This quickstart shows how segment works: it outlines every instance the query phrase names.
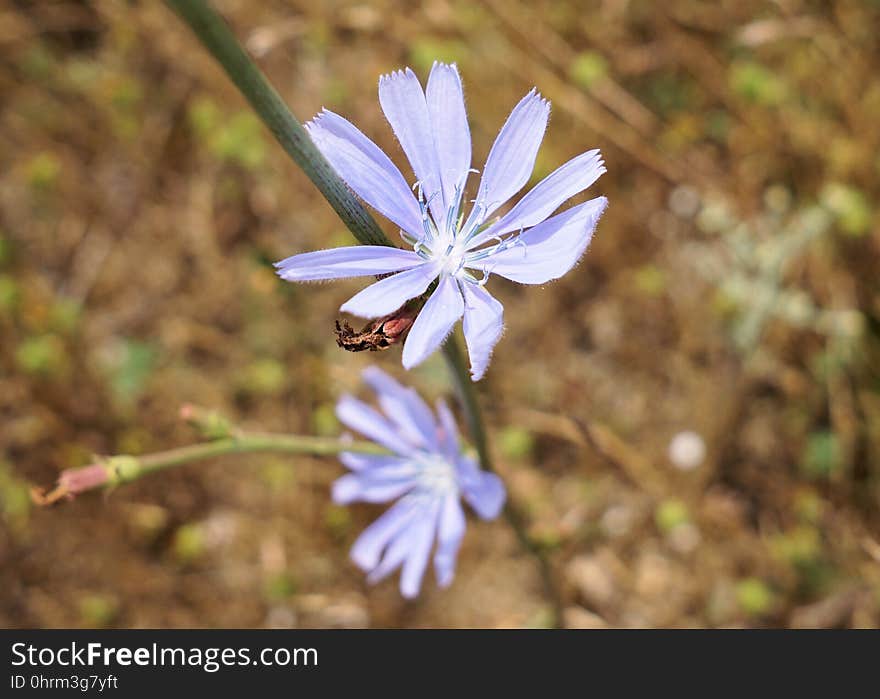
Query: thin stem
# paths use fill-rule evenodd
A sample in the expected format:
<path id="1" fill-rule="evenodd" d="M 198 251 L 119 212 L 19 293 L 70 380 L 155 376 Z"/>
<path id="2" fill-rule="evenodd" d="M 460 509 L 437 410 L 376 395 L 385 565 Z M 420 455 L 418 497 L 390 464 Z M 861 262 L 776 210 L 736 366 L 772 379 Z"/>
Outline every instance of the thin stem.
<path id="1" fill-rule="evenodd" d="M 456 336 L 452 334 L 443 345 L 443 352 L 461 403 L 470 434 L 476 447 L 481 465 L 485 470 L 495 472 L 489 451 L 486 432 L 474 384 L 470 379 L 467 366 Z M 521 546 L 536 558 L 546 594 L 552 604 L 555 628 L 564 628 L 562 596 L 550 561 L 544 549 L 529 536 L 528 529 L 528 517 L 521 507 L 508 497 L 504 511 L 504 516 L 514 531 Z"/>
<path id="2" fill-rule="evenodd" d="M 238 433 L 233 436 L 141 456 L 119 455 L 104 458 L 91 465 L 66 470 L 61 473 L 56 487 L 47 494 L 35 491 L 33 495 L 38 504 L 47 505 L 62 499 L 100 488 L 111 487 L 136 480 L 146 475 L 162 470 L 224 455 L 266 452 L 320 456 L 336 455 L 342 452 L 354 452 L 372 454 L 386 454 L 386 450 L 371 442 L 343 440 L 297 435 L 257 433 Z"/>
<path id="3" fill-rule="evenodd" d="M 284 149 L 317 187 L 345 224 L 362 244 L 375 245 L 392 245 L 376 222 L 338 176 L 311 140 L 307 132 L 236 39 L 221 16 L 202 0 L 166 0 L 167 4 L 176 11 L 220 64 Z"/>
<path id="4" fill-rule="evenodd" d="M 361 441 L 346 441 L 337 439 L 285 434 L 245 433 L 238 436 L 214 441 L 186 446 L 145 456 L 139 459 L 140 467 L 137 477 L 158 470 L 218 456 L 232 454 L 266 452 L 274 452 L 290 454 L 306 454 L 316 456 L 327 456 L 336 455 L 342 452 L 352 452 L 372 454 L 386 454 L 387 450 L 371 442 Z"/>
<path id="5" fill-rule="evenodd" d="M 474 384 L 470 379 L 467 366 L 456 336 L 452 334 L 443 345 L 444 356 L 455 386 L 458 399 L 462 407 L 470 435 L 478 454 L 480 462 L 485 470 L 493 471 L 491 458 L 488 448 L 486 433 Z"/>

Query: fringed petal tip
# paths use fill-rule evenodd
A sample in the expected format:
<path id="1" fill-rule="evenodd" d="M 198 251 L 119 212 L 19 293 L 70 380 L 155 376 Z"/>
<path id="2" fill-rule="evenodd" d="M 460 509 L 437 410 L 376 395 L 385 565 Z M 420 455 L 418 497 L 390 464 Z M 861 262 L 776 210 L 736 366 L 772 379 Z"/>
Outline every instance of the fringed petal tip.
<path id="1" fill-rule="evenodd" d="M 409 66 L 401 69 L 397 69 L 385 74 L 380 75 L 378 83 L 380 87 L 385 83 L 390 81 L 413 77 L 417 77 L 414 72 Z"/>
<path id="2" fill-rule="evenodd" d="M 321 125 L 321 121 L 329 115 L 334 114 L 331 110 L 323 106 L 321 108 L 310 120 L 306 121 L 303 125 L 307 132 L 311 133 L 313 129 Z"/>

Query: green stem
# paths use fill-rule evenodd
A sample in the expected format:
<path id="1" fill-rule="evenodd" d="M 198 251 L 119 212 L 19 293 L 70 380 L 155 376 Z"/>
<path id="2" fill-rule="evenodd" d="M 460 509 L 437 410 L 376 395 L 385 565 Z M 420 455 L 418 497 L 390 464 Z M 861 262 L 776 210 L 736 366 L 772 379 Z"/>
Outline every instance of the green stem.
<path id="1" fill-rule="evenodd" d="M 306 454 L 316 456 L 330 456 L 345 452 L 353 452 L 373 454 L 386 454 L 387 450 L 371 442 L 361 441 L 344 441 L 336 439 L 305 436 L 256 433 L 246 433 L 238 436 L 205 443 L 191 445 L 153 454 L 138 458 L 139 466 L 137 477 L 162 469 L 222 455 L 247 453 L 272 452 L 291 454 Z"/>
<path id="2" fill-rule="evenodd" d="M 467 366 L 456 336 L 452 335 L 447 340 L 443 347 L 444 356 L 452 376 L 470 433 L 476 447 L 481 465 L 487 471 L 495 471 L 489 451 L 486 433 L 474 383 L 470 379 Z M 546 595 L 552 605 L 555 627 L 564 628 L 562 595 L 556 580 L 552 564 L 545 551 L 528 533 L 528 517 L 522 508 L 512 499 L 508 498 L 504 510 L 504 516 L 514 531 L 520 545 L 527 551 L 534 556 L 538 564 Z"/>
<path id="3" fill-rule="evenodd" d="M 361 441 L 352 441 L 297 435 L 254 433 L 239 433 L 234 436 L 141 456 L 119 455 L 108 457 L 88 466 L 64 470 L 60 475 L 57 487 L 50 493 L 36 498 L 40 504 L 50 504 L 62 498 L 101 488 L 110 487 L 130 482 L 157 471 L 225 455 L 266 452 L 320 456 L 336 455 L 342 452 L 354 452 L 372 454 L 386 454 L 386 450 L 371 442 Z"/>
<path id="4" fill-rule="evenodd" d="M 444 356 L 455 386 L 458 399 L 462 407 L 470 436 L 478 453 L 480 462 L 484 469 L 492 471 L 493 467 L 488 447 L 486 433 L 474 384 L 471 380 L 465 360 L 456 336 L 452 334 L 443 345 Z"/>
<path id="5" fill-rule="evenodd" d="M 338 176 L 315 146 L 305 130 L 236 39 L 223 19 L 202 0 L 166 0 L 167 4 L 176 11 L 220 64 L 284 149 L 316 186 L 360 243 L 370 245 L 392 245 L 376 222 Z"/>

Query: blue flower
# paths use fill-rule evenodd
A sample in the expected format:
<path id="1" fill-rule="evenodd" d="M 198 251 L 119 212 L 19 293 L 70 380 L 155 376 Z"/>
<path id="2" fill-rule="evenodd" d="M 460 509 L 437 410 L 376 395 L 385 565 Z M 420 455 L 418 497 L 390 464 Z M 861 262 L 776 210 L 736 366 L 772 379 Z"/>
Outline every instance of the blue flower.
<path id="1" fill-rule="evenodd" d="M 463 212 L 463 194 L 471 169 L 471 142 L 460 78 L 455 65 L 434 63 L 425 92 L 411 69 L 383 76 L 379 82 L 379 102 L 417 177 L 414 194 L 401 173 L 384 152 L 346 119 L 325 109 L 306 126 L 315 144 L 346 183 L 364 201 L 401 228 L 400 235 L 413 250 L 376 246 L 345 247 L 296 255 L 276 263 L 277 273 L 286 280 L 299 282 L 392 273 L 349 299 L 340 310 L 365 318 L 377 318 L 393 313 L 409 300 L 424 294 L 434 280 L 440 281 L 411 328 L 403 350 L 403 365 L 410 369 L 434 353 L 461 317 L 474 381 L 485 374 L 493 348 L 503 332 L 503 306 L 483 288 L 491 273 L 525 284 L 542 284 L 568 273 L 583 254 L 608 200 L 601 196 L 551 216 L 567 200 L 591 186 L 606 169 L 598 149 L 580 154 L 542 180 L 502 217 L 492 215 L 520 191 L 530 177 L 549 117 L 550 105 L 534 88 L 515 107 L 492 145 L 470 212 Z"/>
<path id="2" fill-rule="evenodd" d="M 413 389 L 404 387 L 378 368 L 370 367 L 363 372 L 364 379 L 377 395 L 381 412 L 350 396 L 344 396 L 337 405 L 337 416 L 343 424 L 388 449 L 393 455 L 384 456 L 344 453 L 339 457 L 350 472 L 333 483 L 333 500 L 340 505 L 355 502 L 381 503 L 398 500 L 362 533 L 351 549 L 352 560 L 368 574 L 368 582 L 375 583 L 401 567 L 400 591 L 407 598 L 417 597 L 436 540 L 433 561 L 438 584 L 444 588 L 452 582 L 458 550 L 465 532 L 465 517 L 459 500 L 463 498 L 482 519 L 494 519 L 501 512 L 506 496 L 504 485 L 496 475 L 481 470 L 474 459 L 463 453 L 453 415 L 442 401 L 437 404 L 437 417 Z"/>

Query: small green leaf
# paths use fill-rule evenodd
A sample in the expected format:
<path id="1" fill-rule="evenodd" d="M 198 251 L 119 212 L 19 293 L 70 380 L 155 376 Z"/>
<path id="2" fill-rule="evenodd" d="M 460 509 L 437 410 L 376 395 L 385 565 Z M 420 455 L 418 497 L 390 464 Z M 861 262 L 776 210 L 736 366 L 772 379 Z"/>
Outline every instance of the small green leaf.
<path id="1" fill-rule="evenodd" d="M 584 89 L 589 89 L 608 74 L 608 65 L 606 60 L 602 55 L 588 50 L 577 55 L 569 66 L 569 76 L 572 81 Z"/>
<path id="2" fill-rule="evenodd" d="M 820 198 L 822 203 L 834 216 L 840 228 L 845 234 L 856 237 L 862 236 L 869 232 L 872 224 L 873 214 L 868 200 L 863 192 L 853 187 L 840 183 L 830 183 L 822 191 Z"/>
<path id="3" fill-rule="evenodd" d="M 506 457 L 512 459 L 524 459 L 531 455 L 534 449 L 534 439 L 531 433 L 522 428 L 516 427 L 507 427 L 502 430 L 498 436 L 498 443 L 502 453 Z"/>
<path id="4" fill-rule="evenodd" d="M 772 71 L 759 63 L 750 61 L 735 62 L 731 67 L 729 79 L 732 90 L 748 101 L 767 106 L 779 105 L 785 98 L 787 94 L 787 88 L 783 80 Z"/>
<path id="5" fill-rule="evenodd" d="M 26 338 L 18 347 L 16 353 L 16 360 L 20 369 L 27 373 L 49 377 L 61 373 L 65 365 L 65 356 L 64 345 L 58 337 L 51 334 Z"/>
<path id="6" fill-rule="evenodd" d="M 172 551 L 174 556 L 182 563 L 188 563 L 202 556 L 205 551 L 205 540 L 204 533 L 201 526 L 197 524 L 185 524 L 177 529 L 175 533 L 172 545 Z"/>
<path id="7" fill-rule="evenodd" d="M 758 617 L 765 615 L 771 610 L 774 602 L 774 596 L 772 591 L 762 579 L 752 577 L 740 581 L 736 587 L 736 598 L 741 609 L 749 616 Z"/>
<path id="8" fill-rule="evenodd" d="M 50 152 L 45 151 L 38 154 L 31 159 L 27 166 L 26 175 L 28 183 L 33 189 L 41 191 L 48 191 L 54 189 L 60 176 L 62 168 L 61 162 L 56 155 Z"/>
<path id="9" fill-rule="evenodd" d="M 834 433 L 828 430 L 815 432 L 809 437 L 801 459 L 801 468 L 806 475 L 812 478 L 826 478 L 834 474 L 840 467 L 841 457 L 838 439 Z"/>
<path id="10" fill-rule="evenodd" d="M 686 504 L 680 500 L 676 499 L 667 499 L 660 503 L 655 511 L 655 522 L 659 530 L 664 533 L 668 533 L 678 526 L 687 523 L 690 519 L 690 515 Z"/>

